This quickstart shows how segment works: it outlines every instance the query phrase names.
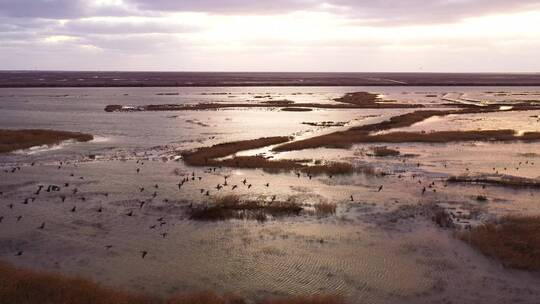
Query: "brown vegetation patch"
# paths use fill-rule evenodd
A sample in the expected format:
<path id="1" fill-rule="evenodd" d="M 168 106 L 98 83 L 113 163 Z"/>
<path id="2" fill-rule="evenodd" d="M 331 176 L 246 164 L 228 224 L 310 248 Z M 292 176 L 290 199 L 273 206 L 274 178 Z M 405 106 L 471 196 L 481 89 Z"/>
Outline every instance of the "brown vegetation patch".
<path id="1" fill-rule="evenodd" d="M 294 107 L 284 107 L 286 108 L 282 108 L 281 111 L 292 112 L 309 112 L 314 110 L 310 108 Z"/>
<path id="2" fill-rule="evenodd" d="M 289 105 L 294 104 L 294 101 L 289 100 L 285 99 L 281 100 L 276 100 L 264 101 L 260 103 L 265 104 L 276 106 L 285 106 Z"/>
<path id="3" fill-rule="evenodd" d="M 337 207 L 338 206 L 334 203 L 326 202 L 320 202 L 314 206 L 316 214 L 320 216 L 324 215 L 335 214 Z"/>
<path id="4" fill-rule="evenodd" d="M 277 217 L 284 216 L 299 215 L 303 208 L 300 204 L 292 200 L 288 201 L 257 201 L 253 200 L 243 201 L 236 195 L 229 195 L 218 198 L 212 203 L 206 206 L 192 208 L 189 215 L 192 220 L 205 221 L 215 221 L 231 219 L 255 219 L 259 221 L 265 221 L 268 216 Z"/>
<path id="5" fill-rule="evenodd" d="M 88 134 L 73 132 L 49 130 L 34 129 L 20 130 L 4 130 L 0 130 L 0 153 L 4 153 L 22 149 L 27 149 L 35 146 L 59 144 L 61 142 L 67 140 L 75 140 L 79 142 L 84 142 L 92 140 L 93 136 Z"/>
<path id="6" fill-rule="evenodd" d="M 150 105 L 140 106 L 118 105 L 108 105 L 103 109 L 107 112 L 126 112 L 149 111 L 189 111 L 210 110 L 214 110 L 232 108 L 269 108 L 282 107 L 284 109 L 298 108 L 307 109 L 313 108 L 322 109 L 378 109 L 382 108 L 386 109 L 407 108 L 419 108 L 423 107 L 422 105 L 410 104 L 388 103 L 379 103 L 364 105 L 345 104 L 305 103 L 295 103 L 291 104 L 279 103 L 272 103 L 263 102 L 259 103 L 210 103 L 188 104 L 172 104 Z"/>
<path id="7" fill-rule="evenodd" d="M 481 130 L 479 131 L 445 131 L 425 133 L 413 132 L 396 132 L 371 136 L 367 136 L 358 140 L 358 142 L 370 142 L 393 143 L 408 143 L 412 142 L 429 143 L 445 143 L 452 142 L 475 141 L 536 141 L 540 140 L 540 132 L 534 132 L 526 133 L 522 136 L 516 135 L 514 130 Z"/>
<path id="8" fill-rule="evenodd" d="M 538 153 L 520 153 L 517 155 L 521 157 L 534 158 L 540 158 L 540 154 Z"/>
<path id="9" fill-rule="evenodd" d="M 345 302 L 344 298 L 340 296 L 334 295 L 316 295 L 314 296 L 304 296 L 291 298 L 277 299 L 263 301 L 262 304 L 344 304 Z"/>
<path id="10" fill-rule="evenodd" d="M 383 131 L 398 128 L 407 127 L 432 117 L 438 116 L 457 115 L 481 113 L 499 112 L 499 106 L 495 105 L 484 107 L 480 107 L 472 105 L 466 105 L 463 109 L 455 110 L 420 110 L 392 117 L 390 119 L 377 123 L 360 126 L 351 128 L 345 131 L 341 131 L 283 144 L 274 148 L 274 151 L 290 151 L 324 147 L 329 148 L 350 148 L 352 144 L 356 143 L 375 142 L 393 142 L 397 143 L 412 142 L 447 142 L 467 140 L 473 140 L 474 132 L 481 132 L 476 134 L 483 140 L 481 135 L 487 135 L 499 132 L 499 138 L 494 140 L 520 140 L 527 141 L 538 140 L 540 137 L 540 133 L 536 132 L 525 133 L 522 137 L 514 136 L 514 131 L 509 130 L 491 131 L 466 131 L 434 132 L 427 135 L 420 133 L 403 132 L 374 136 L 368 133 Z M 513 107 L 510 111 L 524 111 L 538 109 L 538 107 L 527 104 L 520 104 Z M 437 140 L 435 137 L 439 135 L 447 136 L 447 139 Z"/>
<path id="11" fill-rule="evenodd" d="M 30 271 L 14 267 L 9 264 L 0 262 L 0 304 L 11 304 L 15 303 L 20 304 L 45 304 L 66 303 L 75 304 L 82 303 L 89 304 L 93 303 L 98 304 L 135 304 L 164 303 L 164 302 L 150 297 L 104 288 L 92 282 L 82 279 L 69 278 L 59 275 L 36 271 Z"/>
<path id="12" fill-rule="evenodd" d="M 200 148 L 194 151 L 183 152 L 182 156 L 184 160 L 188 165 L 197 166 L 207 166 L 212 165 L 212 161 L 217 162 L 213 159 L 224 157 L 243 151 L 261 148 L 286 142 L 291 139 L 288 137 L 265 137 L 267 138 L 262 138 L 218 144 L 213 146 Z"/>
<path id="13" fill-rule="evenodd" d="M 334 133 L 311 138 L 304 140 L 287 143 L 274 148 L 273 151 L 289 151 L 323 147 L 332 148 L 348 148 L 355 143 L 409 143 L 413 142 L 424 143 L 442 143 L 472 141 L 540 141 L 540 132 L 532 132 L 526 133 L 521 136 L 516 135 L 514 130 L 484 130 L 482 131 L 445 131 L 425 133 L 417 132 L 397 132 L 374 135 L 370 135 L 366 132 L 347 131 Z"/>
<path id="14" fill-rule="evenodd" d="M 355 92 L 351 93 L 347 93 L 343 96 L 339 98 L 333 99 L 338 102 L 351 104 L 358 105 L 370 105 L 375 104 L 379 102 L 393 102 L 395 101 L 385 100 L 381 99 L 378 94 L 371 93 L 367 92 Z"/>
<path id="15" fill-rule="evenodd" d="M 243 304 L 248 303 L 245 299 L 231 294 L 219 295 L 211 291 L 183 294 L 164 299 L 150 296 L 105 288 L 91 281 L 79 278 L 71 278 L 58 274 L 23 269 L 4 262 L 0 262 L 0 304 L 102 304 Z M 327 295 L 315 295 L 313 296 L 286 298 L 280 299 L 264 300 L 257 303 L 275 304 L 344 304 L 342 297 Z"/>
<path id="16" fill-rule="evenodd" d="M 348 122 L 338 122 L 328 121 L 325 121 L 321 122 L 302 122 L 302 124 L 317 127 L 342 127 Z"/>
<path id="17" fill-rule="evenodd" d="M 348 93 L 340 98 L 334 99 L 340 103 L 295 103 L 289 100 L 275 100 L 265 101 L 257 103 L 253 102 L 235 103 L 224 103 L 220 102 L 210 103 L 186 104 L 166 104 L 137 106 L 115 105 L 107 105 L 104 110 L 107 112 L 122 112 L 145 111 L 178 111 L 201 110 L 212 110 L 230 108 L 258 108 L 283 107 L 282 111 L 307 111 L 312 108 L 329 109 L 352 109 L 383 108 L 387 109 L 396 108 L 420 108 L 424 105 L 416 104 L 405 104 L 382 100 L 375 94 L 364 92 Z M 267 96 L 256 97 L 254 98 L 262 98 Z"/>
<path id="18" fill-rule="evenodd" d="M 461 233 L 459 236 L 462 240 L 470 244 L 484 254 L 499 260 L 504 266 L 509 267 L 528 270 L 540 270 L 540 217 L 506 217 L 496 222 L 492 222 L 474 228 L 470 231 Z"/>
<path id="19" fill-rule="evenodd" d="M 497 186 L 509 187 L 514 188 L 540 188 L 540 180 L 514 176 L 506 175 L 484 175 L 482 176 L 454 176 L 447 179 L 448 182 L 455 183 L 485 184 Z"/>
<path id="20" fill-rule="evenodd" d="M 234 156 L 230 158 L 223 158 L 238 152 L 260 148 L 277 144 L 288 141 L 289 137 L 269 137 L 250 140 L 226 143 L 197 149 L 193 151 L 183 152 L 182 156 L 186 164 L 194 166 L 228 167 L 254 169 L 261 169 L 270 173 L 275 173 L 291 171 L 297 171 L 305 173 L 309 175 L 317 175 L 326 174 L 330 175 L 349 174 L 355 172 L 355 168 L 351 164 L 339 162 L 334 162 L 310 164 L 305 160 L 288 159 L 272 160 L 266 158 L 262 156 Z M 364 169 L 365 173 L 371 173 L 368 169 Z"/>
<path id="21" fill-rule="evenodd" d="M 393 149 L 389 148 L 386 146 L 380 146 L 376 147 L 371 147 L 372 153 L 368 155 L 379 157 L 398 156 L 400 155 L 400 151 Z"/>

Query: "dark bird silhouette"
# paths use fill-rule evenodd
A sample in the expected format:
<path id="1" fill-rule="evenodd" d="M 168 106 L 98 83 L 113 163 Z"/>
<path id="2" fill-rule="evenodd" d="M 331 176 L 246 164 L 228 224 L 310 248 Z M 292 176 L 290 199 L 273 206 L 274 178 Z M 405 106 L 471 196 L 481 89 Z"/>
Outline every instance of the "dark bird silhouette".
<path id="1" fill-rule="evenodd" d="M 18 215 L 16 219 L 18 223 L 22 218 L 21 214 L 19 217 Z"/>
<path id="2" fill-rule="evenodd" d="M 164 219 L 165 218 L 161 217 L 157 219 L 158 222 L 162 222 Z"/>
<path id="3" fill-rule="evenodd" d="M 140 172 L 140 168 L 137 168 L 136 171 L 138 174 Z"/>
<path id="4" fill-rule="evenodd" d="M 104 247 L 108 250 L 112 248 L 114 246 L 112 245 L 107 245 Z"/>
<path id="5" fill-rule="evenodd" d="M 241 182 L 245 185 L 246 185 L 247 181 L 247 179 L 245 179 Z"/>
<path id="6" fill-rule="evenodd" d="M 13 204 L 12 203 L 7 206 L 11 209 L 13 209 Z"/>
<path id="7" fill-rule="evenodd" d="M 159 188 L 158 184 L 155 184 L 154 186 L 157 190 Z"/>
<path id="8" fill-rule="evenodd" d="M 146 201 L 141 201 L 140 204 L 140 208 L 141 210 L 146 203 Z"/>
<path id="9" fill-rule="evenodd" d="M 72 207 L 71 212 L 76 212 L 76 206 L 73 206 L 73 209 Z"/>
<path id="10" fill-rule="evenodd" d="M 383 185 L 382 185 L 378 188 L 378 192 L 381 192 L 383 188 Z"/>
<path id="11" fill-rule="evenodd" d="M 130 211 L 130 212 L 126 214 L 126 215 L 130 217 L 133 216 L 133 211 Z"/>
<path id="12" fill-rule="evenodd" d="M 152 225 L 148 228 L 152 229 L 155 229 L 157 225 Z"/>
<path id="13" fill-rule="evenodd" d="M 65 183 L 64 186 L 65 187 L 69 187 L 70 184 L 69 183 Z"/>
<path id="14" fill-rule="evenodd" d="M 426 191 L 426 187 L 423 187 L 422 193 L 423 195 Z"/>
<path id="15" fill-rule="evenodd" d="M 167 233 L 163 233 L 160 235 L 164 238 L 169 234 Z"/>
<path id="16" fill-rule="evenodd" d="M 216 188 L 218 191 L 221 190 L 222 187 L 219 183 L 216 187 Z"/>
<path id="17" fill-rule="evenodd" d="M 209 194 L 211 193 L 207 190 L 205 194 L 207 196 L 211 195 Z"/>
<path id="18" fill-rule="evenodd" d="M 157 197 L 157 193 L 156 190 L 153 194 L 153 198 Z"/>
<path id="19" fill-rule="evenodd" d="M 98 213 L 101 213 L 103 211 L 101 205 L 97 210 Z"/>
<path id="20" fill-rule="evenodd" d="M 17 256 L 22 256 L 23 252 L 24 251 L 19 251 L 14 255 Z"/>
<path id="21" fill-rule="evenodd" d="M 41 230 L 45 228 L 45 222 L 44 222 L 37 228 L 40 229 L 41 229 Z"/>
<path id="22" fill-rule="evenodd" d="M 64 202 L 65 202 L 66 196 L 62 195 L 61 197 L 61 201 Z"/>
<path id="23" fill-rule="evenodd" d="M 351 195 L 350 198 L 351 201 L 354 201 L 353 195 Z"/>
<path id="24" fill-rule="evenodd" d="M 247 188 L 249 189 L 253 186 L 251 184 L 248 184 Z"/>
<path id="25" fill-rule="evenodd" d="M 140 187 L 140 192 L 143 192 L 144 191 L 144 187 Z"/>
<path id="26" fill-rule="evenodd" d="M 1 224 L 4 218 L 3 216 L 0 216 L 0 222 Z"/>
<path id="27" fill-rule="evenodd" d="M 38 189 L 35 194 L 35 195 L 39 195 L 41 191 L 44 186 L 40 185 L 39 184 Z"/>
<path id="28" fill-rule="evenodd" d="M 26 198 L 22 203 L 23 204 L 28 204 L 28 200 L 30 199 Z"/>
<path id="29" fill-rule="evenodd" d="M 269 183 L 266 183 L 265 186 L 268 187 L 269 187 Z"/>
<path id="30" fill-rule="evenodd" d="M 235 190 L 238 186 L 237 185 L 233 185 L 231 189 L 231 190 Z"/>
<path id="31" fill-rule="evenodd" d="M 200 189 L 200 193 L 203 194 L 205 190 L 204 189 Z"/>
<path id="32" fill-rule="evenodd" d="M 147 251 L 140 251 L 142 259 L 143 258 L 144 259 L 148 253 Z"/>

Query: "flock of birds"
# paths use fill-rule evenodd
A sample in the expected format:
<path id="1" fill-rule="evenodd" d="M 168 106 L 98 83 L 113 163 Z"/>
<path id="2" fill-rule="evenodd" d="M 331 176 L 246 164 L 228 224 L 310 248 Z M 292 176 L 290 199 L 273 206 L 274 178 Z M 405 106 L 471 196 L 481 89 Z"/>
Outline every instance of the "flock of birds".
<path id="1" fill-rule="evenodd" d="M 47 185 L 39 184 L 36 190 L 19 203 L 27 205 L 35 201 L 43 192 L 52 194 L 57 193 L 61 202 L 65 202 L 69 193 L 71 193 L 72 197 L 84 202 L 88 199 L 83 195 L 79 195 L 79 189 L 75 187 L 73 179 L 83 180 L 84 176 L 76 177 L 74 173 L 69 174 L 70 180 L 61 185 L 51 184 Z M 218 192 L 228 190 L 233 191 L 242 186 L 246 189 L 252 189 L 253 185 L 245 178 L 238 183 L 231 183 L 230 175 L 223 175 L 223 182 L 217 184 L 213 189 L 203 188 L 199 189 L 200 194 L 204 196 L 209 197 L 214 190 Z M 188 183 L 195 183 L 203 181 L 203 175 L 197 175 L 194 170 L 176 184 L 179 191 Z M 434 180 L 427 184 L 421 181 L 416 174 L 411 174 L 410 178 L 417 181 L 421 188 L 421 194 L 423 195 L 428 191 L 436 192 L 436 184 Z M 157 183 L 149 187 L 150 189 L 140 186 L 138 190 L 139 194 L 151 192 L 151 198 L 154 199 L 158 196 L 158 191 L 161 187 Z M 148 228 L 153 229 L 161 227 L 167 224 L 164 217 L 157 218 L 157 224 L 153 224 Z M 140 174 L 145 162 L 137 160 L 135 170 L 136 174 Z M 9 169 L 4 169 L 4 173 L 15 173 L 22 170 L 20 165 Z M 220 168 L 208 168 L 202 172 L 209 174 L 219 172 Z M 518 164 L 516 170 L 525 165 L 534 165 L 534 162 L 527 160 Z M 143 200 L 139 202 L 139 209 L 143 209 L 145 205 L 149 204 L 153 200 Z M 44 230 L 47 226 L 46 222 L 42 222 L 37 228 L 39 230 Z M 135 216 L 134 210 L 130 210 L 123 215 L 130 217 Z M 148 250 L 140 250 L 141 258 L 145 258 L 148 254 Z M 72 214 L 77 212 L 77 205 L 73 205 L 69 210 Z M 380 184 L 374 191 L 379 192 L 383 192 L 384 186 Z M 493 171 L 498 174 L 499 170 L 506 171 L 508 167 L 503 167 L 498 170 L 494 166 Z M 11 202 L 6 206 L 11 210 L 15 210 L 15 204 Z M 104 212 L 104 208 L 100 205 L 94 212 L 100 213 Z M 16 222 L 20 222 L 24 216 L 18 215 L 14 217 Z M 161 238 L 166 238 L 169 233 L 165 231 L 160 233 Z M 57 168 L 60 169 L 68 163 L 59 162 Z M 23 250 L 18 250 L 15 255 L 19 256 L 23 255 Z M 262 186 L 270 189 L 270 183 L 266 182 Z M 402 174 L 397 174 L 398 180 L 406 177 Z M 5 220 L 4 215 L 0 215 L 0 224 Z M 303 177 L 300 172 L 293 173 L 299 178 Z M 106 250 L 111 249 L 114 245 L 105 245 Z M 353 194 L 349 197 L 351 202 L 355 201 Z M 109 193 L 102 193 L 105 197 L 109 197 Z M 189 203 L 189 209 L 193 208 L 193 203 Z M 310 181 L 313 176 L 305 175 Z M 470 172 L 470 168 L 465 168 L 466 173 Z M 0 190 L 0 198 L 5 195 Z M 272 203 L 276 198 L 275 194 L 272 198 Z M 446 182 L 442 182 L 443 186 L 447 186 Z M 29 166 L 36 166 L 34 162 Z M 421 167 L 420 162 L 416 166 Z M 169 202 L 165 198 L 164 202 Z M 445 169 L 448 166 L 444 164 Z"/>
<path id="2" fill-rule="evenodd" d="M 67 195 L 71 193 L 71 198 L 85 202 L 87 199 L 74 185 L 73 179 L 84 180 L 83 176 L 76 177 L 74 173 L 69 174 L 70 181 L 63 183 L 62 186 L 54 184 L 45 185 L 39 183 L 36 190 L 31 192 L 20 204 L 27 205 L 34 201 L 44 192 L 51 194 L 59 193 L 58 197 L 62 203 L 66 202 Z M 238 189 L 240 184 L 246 189 L 252 189 L 253 185 L 245 178 L 236 184 L 230 184 L 230 175 L 223 175 L 223 183 L 219 183 L 213 188 L 218 192 L 226 189 L 228 186 L 231 191 Z M 185 185 L 190 182 L 194 183 L 203 181 L 203 176 L 197 175 L 194 170 L 189 175 L 182 178 L 176 185 L 178 190 L 182 190 Z M 164 217 L 157 218 L 157 224 L 153 224 L 148 227 L 151 229 L 155 229 L 163 226 L 167 224 Z M 159 184 L 156 183 L 150 187 L 151 197 L 153 200 L 158 196 Z M 135 170 L 136 174 L 141 174 L 144 161 L 137 160 Z M 3 173 L 15 173 L 22 170 L 19 165 L 10 169 L 5 169 Z M 207 197 L 211 195 L 212 189 L 199 188 L 200 193 Z M 203 172 L 209 174 L 219 172 L 220 168 L 209 168 Z M 143 207 L 151 202 L 151 200 L 141 200 L 139 203 L 139 209 L 143 209 Z M 140 186 L 137 192 L 141 195 L 150 189 Z M 134 210 L 130 210 L 123 214 L 128 217 L 136 216 Z M 61 169 L 70 163 L 59 162 L 56 169 Z M 74 213 L 78 211 L 76 204 L 69 208 L 69 212 Z M 43 230 L 46 228 L 46 222 L 42 222 L 36 229 Z M 10 203 L 6 206 L 11 210 L 17 209 L 15 203 Z M 94 212 L 100 213 L 104 212 L 104 208 L 100 205 Z M 139 252 L 144 259 L 148 254 L 147 249 Z M 20 222 L 24 216 L 21 215 L 15 216 L 16 222 Z M 163 232 L 159 234 L 163 238 L 168 237 L 169 232 Z M 22 256 L 24 251 L 20 250 L 16 252 L 15 256 Z M 266 182 L 262 186 L 266 188 L 270 188 L 270 183 Z M 105 245 L 106 250 L 113 249 L 113 245 Z M 4 221 L 5 217 L 1 214 L 0 219 L 0 224 Z M 0 190 L 0 198 L 4 197 L 4 192 Z M 108 198 L 110 194 L 106 192 L 102 194 Z M 193 208 L 193 203 L 190 203 L 188 208 Z M 30 166 L 34 166 L 37 164 L 33 161 Z M 276 198 L 275 194 L 272 198 L 272 203 Z M 308 175 L 308 179 L 312 179 L 312 175 Z M 163 200 L 168 203 L 168 198 Z M 300 172 L 297 177 L 301 177 Z M 78 167 L 75 163 L 74 167 Z"/>

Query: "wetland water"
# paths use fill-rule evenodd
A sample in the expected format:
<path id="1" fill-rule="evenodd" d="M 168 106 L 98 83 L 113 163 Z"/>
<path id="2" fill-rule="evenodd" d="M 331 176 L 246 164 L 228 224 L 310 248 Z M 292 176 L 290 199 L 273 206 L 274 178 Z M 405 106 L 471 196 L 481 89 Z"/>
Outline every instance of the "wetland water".
<path id="1" fill-rule="evenodd" d="M 33 148 L 0 155 L 0 217 L 0 258 L 18 265 L 90 278 L 107 286 L 162 295 L 202 290 L 237 293 L 251 300 L 269 296 L 338 293 L 352 303 L 507 303 L 511 302 L 536 303 L 540 297 L 540 274 L 502 268 L 498 262 L 484 256 L 453 236 L 456 231 L 501 215 L 515 214 L 540 215 L 539 190 L 446 183 L 447 177 L 459 175 L 481 176 L 495 173 L 510 177 L 540 178 L 540 142 L 465 142 L 441 144 L 404 143 L 383 145 L 400 151 L 400 156 L 376 157 L 369 153 L 376 143 L 354 145 L 349 149 L 322 148 L 276 153 L 266 148 L 238 153 L 247 155 L 255 153 L 274 159 L 302 159 L 344 162 L 373 169 L 376 174 L 310 177 L 289 172 L 273 174 L 257 169 L 187 167 L 179 157 L 181 151 L 234 141 L 274 136 L 291 136 L 300 139 L 379 122 L 415 109 L 315 109 L 310 112 L 284 112 L 279 107 L 257 108 L 233 108 L 205 111 L 124 112 L 106 113 L 104 107 L 111 104 L 130 105 L 220 103 L 290 100 L 296 103 L 329 103 L 346 93 L 368 91 L 402 103 L 420 104 L 429 109 L 442 109 L 447 103 L 485 105 L 493 104 L 540 103 L 540 87 L 294 87 L 40 88 L 0 89 L 0 129 L 51 129 L 94 134 L 94 140 L 84 143 L 65 142 L 58 146 Z M 230 194 L 250 200 L 292 200 L 309 209 L 320 203 L 336 203 L 336 213 L 321 215 L 303 212 L 298 215 L 267 219 L 263 222 L 245 219 L 209 222 L 193 221 L 188 214 L 189 207 L 208 204 L 215 198 Z M 500 112 L 433 117 L 398 131 L 494 130 L 511 129 L 521 132 L 540 132 L 540 110 Z M 424 211 L 426 205 L 441 207 L 457 215 L 455 229 L 439 228 Z M 61 185 L 61 191 L 35 193 L 39 185 Z M 216 190 L 226 176 L 228 185 Z M 478 194 L 488 197 L 488 201 L 477 201 Z M 45 221 L 45 230 L 36 228 Z M 140 251 L 149 252 L 143 260 Z M 316 124 L 331 121 L 339 124 Z M 14 255 L 24 249 L 22 257 Z"/>

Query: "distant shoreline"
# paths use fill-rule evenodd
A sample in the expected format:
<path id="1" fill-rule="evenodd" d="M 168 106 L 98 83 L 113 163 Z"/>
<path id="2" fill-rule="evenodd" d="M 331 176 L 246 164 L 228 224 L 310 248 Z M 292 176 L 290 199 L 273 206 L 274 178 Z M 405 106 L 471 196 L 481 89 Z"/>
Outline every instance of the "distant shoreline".
<path id="1" fill-rule="evenodd" d="M 484 73 L 298 73 L 288 72 L 284 73 L 230 72 L 93 72 L 83 71 L 79 72 L 69 71 L 0 71 L 0 88 L 63 88 L 148 87 L 276 87 L 353 86 L 401 86 L 406 87 L 423 86 L 427 87 L 434 86 L 484 86 L 489 87 L 512 86 L 540 86 L 540 74 L 536 73 L 524 74 Z"/>

